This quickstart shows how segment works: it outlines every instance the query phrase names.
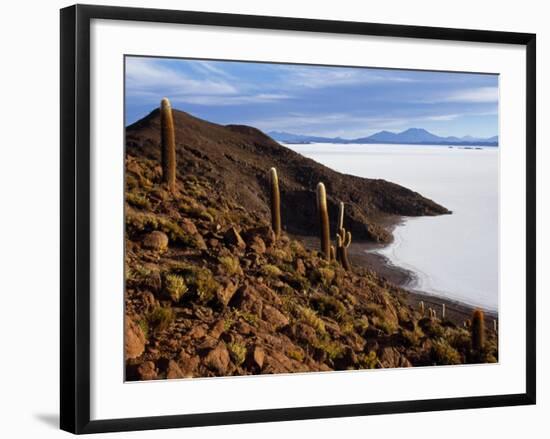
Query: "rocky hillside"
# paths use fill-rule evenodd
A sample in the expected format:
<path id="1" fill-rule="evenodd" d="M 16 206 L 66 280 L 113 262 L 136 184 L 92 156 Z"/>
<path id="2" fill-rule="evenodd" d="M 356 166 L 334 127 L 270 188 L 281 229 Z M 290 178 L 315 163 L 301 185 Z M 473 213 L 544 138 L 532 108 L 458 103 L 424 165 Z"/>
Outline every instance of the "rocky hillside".
<path id="1" fill-rule="evenodd" d="M 372 180 L 338 173 L 281 145 L 255 128 L 233 125 L 223 126 L 207 122 L 180 111 L 173 110 L 178 170 L 181 176 L 189 174 L 208 178 L 218 194 L 225 194 L 249 212 L 253 212 L 266 221 L 269 217 L 267 190 L 268 180 L 267 170 L 271 167 L 276 167 L 281 181 L 283 227 L 289 232 L 301 235 L 315 235 L 317 230 L 317 215 L 315 209 L 315 188 L 318 182 L 323 181 L 327 189 L 331 224 L 336 224 L 337 206 L 340 201 L 346 203 L 346 228 L 353 233 L 355 241 L 368 240 L 379 242 L 390 242 L 391 234 L 381 225 L 387 215 L 421 216 L 450 213 L 447 209 L 411 190 L 383 180 Z M 156 110 L 126 129 L 127 154 L 160 161 L 160 113 Z"/>
<path id="2" fill-rule="evenodd" d="M 336 262 L 323 260 L 317 251 L 309 250 L 285 234 L 276 241 L 267 221 L 266 173 L 270 166 L 278 166 L 286 224 L 289 217 L 301 219 L 300 231 L 312 226 L 313 192 L 314 185 L 320 180 L 326 181 L 329 195 L 355 204 L 355 209 L 345 221 L 357 228 L 368 223 L 371 238 L 385 239 L 381 229 L 371 229 L 371 213 L 435 214 L 444 212 L 443 208 L 404 188 L 382 181 L 370 181 L 337 174 L 280 146 L 253 129 L 241 127 L 221 127 L 198 120 L 176 111 L 179 171 L 175 192 L 168 192 L 161 183 L 157 113 L 129 128 L 126 162 L 126 245 L 125 334 L 126 380 L 136 380 L 257 374 L 489 362 L 497 361 L 496 333 L 491 329 L 484 332 L 487 338 L 481 350 L 472 349 L 472 332 L 460 324 L 425 315 L 407 305 L 404 299 L 406 293 L 365 268 L 356 267 L 347 272 Z"/>

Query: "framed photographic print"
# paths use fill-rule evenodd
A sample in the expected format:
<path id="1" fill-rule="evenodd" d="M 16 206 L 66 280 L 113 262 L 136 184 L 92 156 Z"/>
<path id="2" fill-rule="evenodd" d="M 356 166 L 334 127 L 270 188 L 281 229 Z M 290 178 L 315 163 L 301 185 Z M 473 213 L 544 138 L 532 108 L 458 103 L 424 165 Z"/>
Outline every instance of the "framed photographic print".
<path id="1" fill-rule="evenodd" d="M 74 433 L 84 433 L 535 404 L 535 34 L 192 12 L 76 5 L 61 11 L 61 428 Z"/>

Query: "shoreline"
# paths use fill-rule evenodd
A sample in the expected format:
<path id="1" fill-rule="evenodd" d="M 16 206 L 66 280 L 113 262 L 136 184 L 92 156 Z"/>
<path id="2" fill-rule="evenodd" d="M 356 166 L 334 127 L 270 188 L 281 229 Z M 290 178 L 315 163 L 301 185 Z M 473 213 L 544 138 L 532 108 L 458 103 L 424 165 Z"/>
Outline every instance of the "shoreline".
<path id="1" fill-rule="evenodd" d="M 464 321 L 471 318 L 474 309 L 482 309 L 488 323 L 496 320 L 498 326 L 498 311 L 488 309 L 449 298 L 410 288 L 410 284 L 416 279 L 416 275 L 411 271 L 395 265 L 385 256 L 373 252 L 373 250 L 382 248 L 390 244 L 379 244 L 364 242 L 352 243 L 349 248 L 349 255 L 352 265 L 372 270 L 385 279 L 408 292 L 402 295 L 403 300 L 414 309 L 419 310 L 420 302 L 424 302 L 426 313 L 428 308 L 432 308 L 441 316 L 443 303 L 446 309 L 446 319 L 457 325 L 462 325 Z M 384 226 L 393 235 L 393 229 L 404 220 L 401 216 L 384 218 Z M 309 248 L 318 248 L 318 237 L 295 235 Z"/>

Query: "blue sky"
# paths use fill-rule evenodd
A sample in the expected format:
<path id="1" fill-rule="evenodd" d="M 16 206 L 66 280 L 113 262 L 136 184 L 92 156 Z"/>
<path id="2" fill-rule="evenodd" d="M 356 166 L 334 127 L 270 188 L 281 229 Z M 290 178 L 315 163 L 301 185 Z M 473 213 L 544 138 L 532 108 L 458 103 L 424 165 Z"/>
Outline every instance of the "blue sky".
<path id="1" fill-rule="evenodd" d="M 459 136 L 490 137 L 498 134 L 498 76 L 494 75 L 359 68 L 196 60 L 126 57 L 126 123 L 130 124 L 146 115 L 158 105 L 163 96 L 170 98 L 173 107 L 210 121 L 222 124 L 244 124 L 254 126 L 266 132 L 275 130 L 300 134 L 351 138 L 369 135 L 381 130 L 400 131 L 413 127 L 426 129 L 440 136 Z"/>

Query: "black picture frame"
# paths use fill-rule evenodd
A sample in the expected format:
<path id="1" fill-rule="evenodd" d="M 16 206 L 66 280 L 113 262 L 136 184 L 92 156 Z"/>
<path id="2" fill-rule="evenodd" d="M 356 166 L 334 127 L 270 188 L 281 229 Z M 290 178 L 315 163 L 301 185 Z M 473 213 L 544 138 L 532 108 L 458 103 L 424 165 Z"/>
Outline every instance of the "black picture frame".
<path id="1" fill-rule="evenodd" d="M 536 151 L 536 35 L 528 33 L 520 33 L 306 19 L 167 10 L 80 5 L 61 9 L 61 115 L 61 244 L 61 349 L 60 424 L 62 429 L 77 434 L 167 428 L 357 416 L 535 404 L 536 398 L 536 293 L 535 289 L 536 241 L 535 169 Z M 510 44 L 526 46 L 526 144 L 527 150 L 526 247 L 526 377 L 526 393 L 502 395 L 291 408 L 217 413 L 188 414 L 120 419 L 90 420 L 90 125 L 90 23 L 92 19 L 121 20 L 218 26 L 377 36 Z"/>

